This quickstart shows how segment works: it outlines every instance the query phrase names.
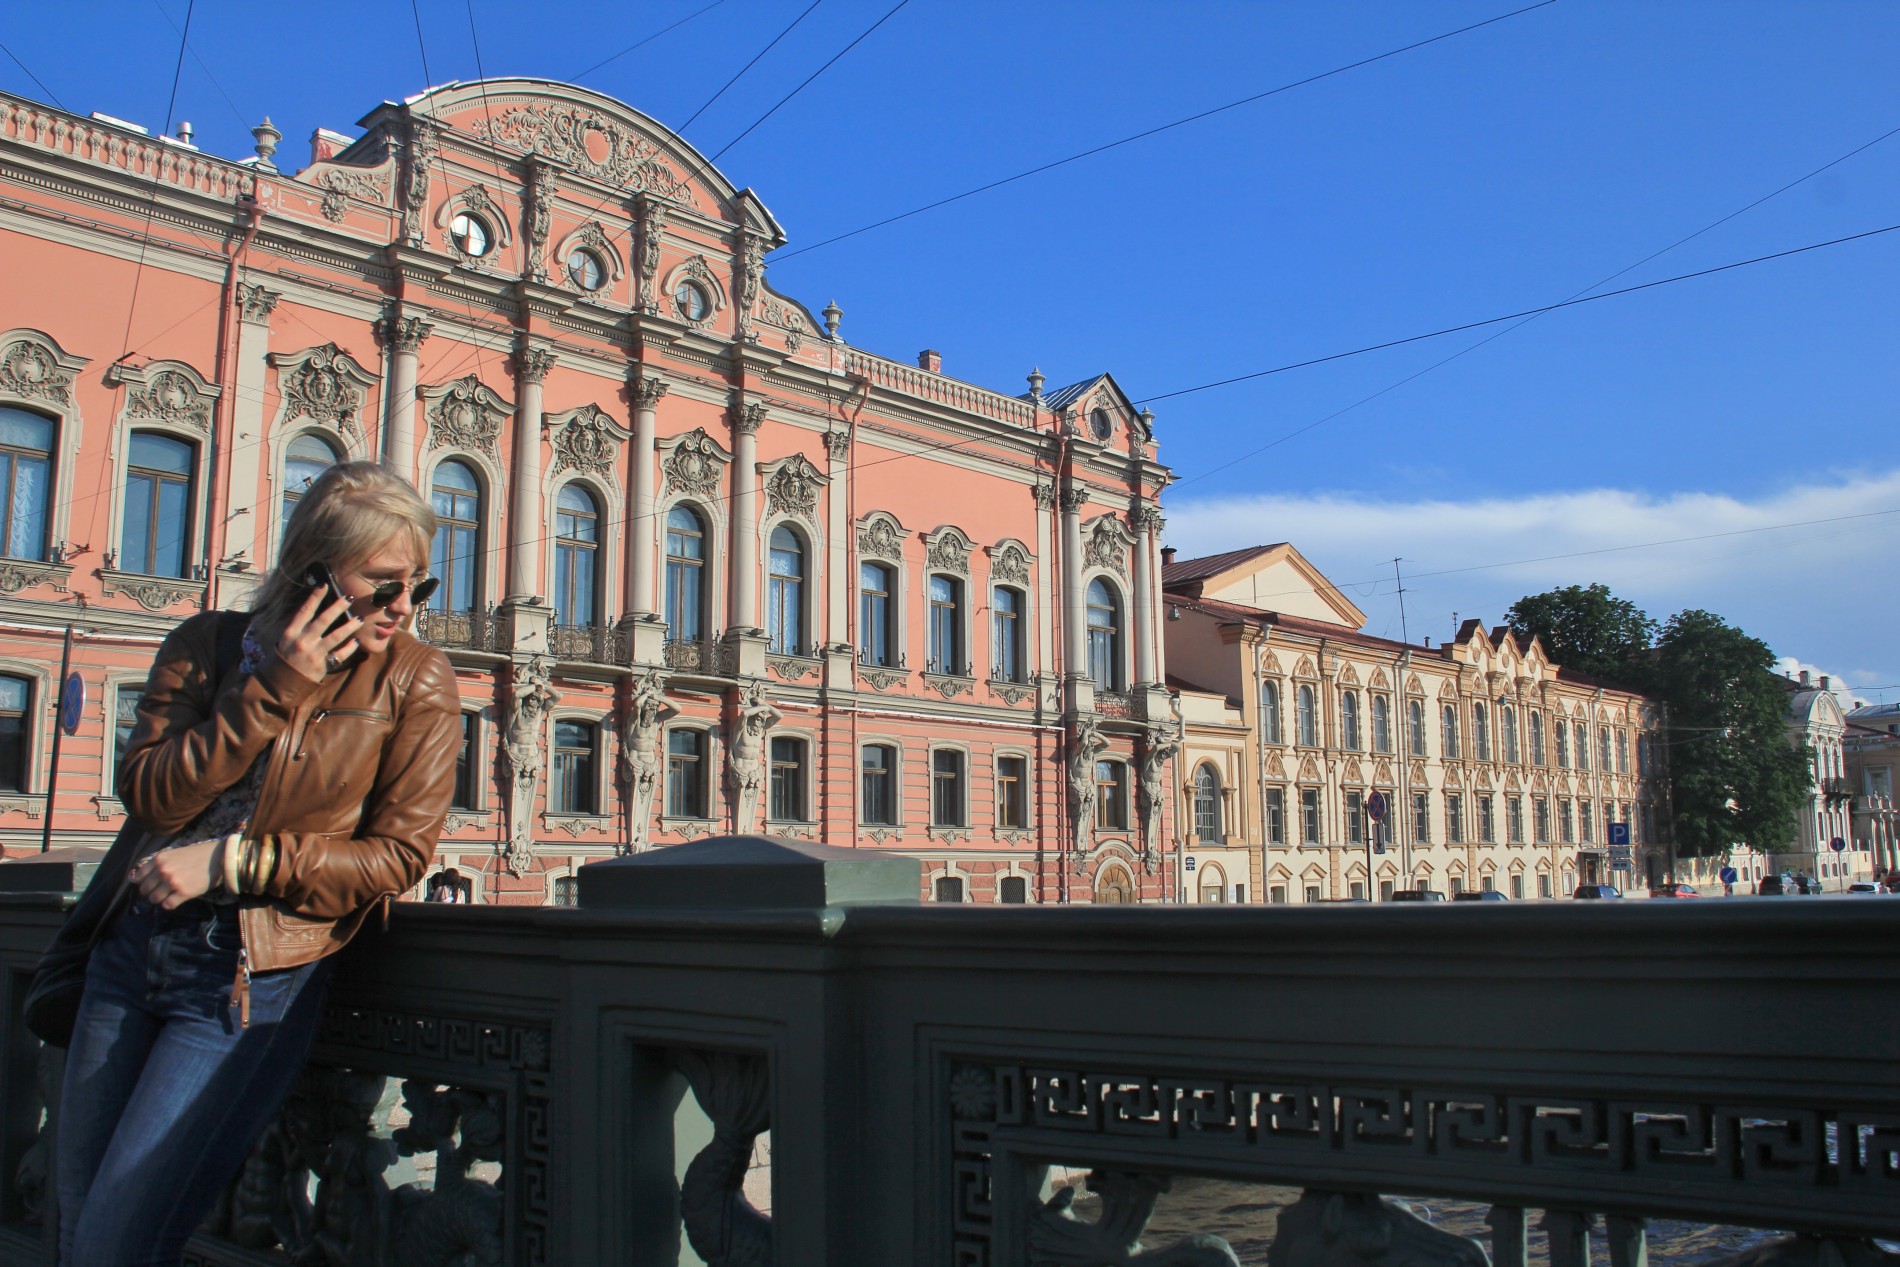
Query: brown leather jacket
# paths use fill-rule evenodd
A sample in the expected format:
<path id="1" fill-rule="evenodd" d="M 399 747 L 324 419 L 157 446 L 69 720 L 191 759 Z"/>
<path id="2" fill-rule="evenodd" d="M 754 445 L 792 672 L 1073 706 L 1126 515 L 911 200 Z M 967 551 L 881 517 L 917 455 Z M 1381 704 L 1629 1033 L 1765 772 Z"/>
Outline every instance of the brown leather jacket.
<path id="1" fill-rule="evenodd" d="M 139 706 L 137 724 L 122 761 L 117 784 L 128 810 L 156 834 L 181 832 L 267 749 L 270 759 L 246 836 L 275 835 L 280 857 L 264 897 L 241 897 L 240 928 L 253 972 L 298 966 L 342 949 L 377 899 L 397 896 L 419 882 L 433 854 L 453 789 L 461 726 L 454 672 L 441 651 L 400 632 L 382 655 L 359 655 L 317 683 L 272 655 L 251 675 L 233 674 L 221 690 L 210 680 L 216 661 L 216 613 L 204 613 L 184 621 L 162 644 Z"/>

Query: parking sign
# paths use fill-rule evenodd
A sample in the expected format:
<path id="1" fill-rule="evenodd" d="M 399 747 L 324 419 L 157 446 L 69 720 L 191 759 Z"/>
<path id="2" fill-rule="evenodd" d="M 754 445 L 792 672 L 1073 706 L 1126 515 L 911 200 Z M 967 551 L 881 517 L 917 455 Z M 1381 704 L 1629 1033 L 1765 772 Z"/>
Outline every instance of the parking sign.
<path id="1" fill-rule="evenodd" d="M 1628 847 L 1631 842 L 1630 824 L 1626 822 L 1609 822 L 1607 826 L 1608 837 L 1607 842 L 1612 847 L 1621 846 Z"/>

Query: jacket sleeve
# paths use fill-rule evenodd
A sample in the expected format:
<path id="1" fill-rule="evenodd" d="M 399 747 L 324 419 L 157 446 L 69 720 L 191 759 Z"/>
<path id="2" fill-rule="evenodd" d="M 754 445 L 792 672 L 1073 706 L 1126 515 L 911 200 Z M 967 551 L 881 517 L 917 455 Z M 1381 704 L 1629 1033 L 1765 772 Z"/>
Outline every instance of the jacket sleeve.
<path id="1" fill-rule="evenodd" d="M 284 901 L 295 913 L 312 918 L 343 919 L 385 895 L 399 895 L 420 881 L 435 850 L 454 787 L 456 758 L 461 736 L 459 697 L 452 668 L 439 648 L 421 647 L 422 660 L 405 695 L 387 743 L 356 836 L 344 841 L 322 833 L 274 832 L 268 839 L 276 854 L 274 871 L 263 884 L 263 894 Z"/>
<path id="2" fill-rule="evenodd" d="M 320 686 L 273 655 L 253 674 L 235 674 L 222 691 L 210 678 L 215 657 L 216 618 L 208 615 L 188 620 L 167 636 L 159 650 L 138 707 L 137 721 L 120 768 L 116 785 L 130 813 L 155 832 L 173 835 L 188 826 L 222 791 L 238 781 L 287 726 L 295 708 Z"/>

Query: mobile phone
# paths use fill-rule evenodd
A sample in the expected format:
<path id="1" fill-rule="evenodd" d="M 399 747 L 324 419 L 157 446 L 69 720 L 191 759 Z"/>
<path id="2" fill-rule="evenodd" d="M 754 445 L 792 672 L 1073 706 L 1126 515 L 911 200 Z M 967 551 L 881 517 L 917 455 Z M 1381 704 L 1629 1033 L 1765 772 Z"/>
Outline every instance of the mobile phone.
<path id="1" fill-rule="evenodd" d="M 319 609 L 339 600 L 347 601 L 328 566 L 320 562 L 311 564 L 302 577 L 306 588 L 306 596 L 311 589 L 325 592 Z M 332 623 L 326 632 L 334 632 L 348 617 L 347 611 L 345 616 Z"/>

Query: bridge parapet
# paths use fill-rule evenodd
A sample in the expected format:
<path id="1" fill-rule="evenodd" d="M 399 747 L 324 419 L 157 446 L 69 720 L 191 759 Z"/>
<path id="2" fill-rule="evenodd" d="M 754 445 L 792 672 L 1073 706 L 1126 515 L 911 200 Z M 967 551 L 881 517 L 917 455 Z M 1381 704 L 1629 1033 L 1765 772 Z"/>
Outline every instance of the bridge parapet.
<path id="1" fill-rule="evenodd" d="M 1274 1267 L 1378 1261 L 1476 1265 L 1479 1247 L 1375 1199 L 1378 1193 L 1465 1199 L 1490 1206 L 1489 1254 L 1500 1267 L 1520 1267 L 1544 1235 L 1553 1267 L 1582 1267 L 1600 1237 L 1617 1267 L 1643 1263 L 1648 1219 L 1779 1229 L 1829 1241 L 1851 1267 L 1900 1228 L 1900 1027 L 1883 997 L 1900 971 L 1900 901 L 1752 899 L 1705 903 L 1170 908 L 918 906 L 915 862 L 785 841 L 725 837 L 583 868 L 580 907 L 527 909 L 408 904 L 350 948 L 311 1069 L 194 1252 L 202 1262 L 453 1263 L 1085 1264 L 1134 1262 L 1143 1225 L 1171 1176 L 1200 1175 L 1302 1188 L 1306 1198 L 1281 1214 Z M 36 1263 L 55 1212 L 45 1183 L 45 1095 L 59 1064 L 16 1024 L 25 974 L 61 915 L 56 894 L 0 898 L 7 1026 L 0 1038 L 0 1262 Z M 1212 1225 L 1156 1262 L 1238 1262 Z M 744 1191 L 757 1137 L 772 1144 L 769 1196 Z M 1050 1186 L 1062 1172 L 1086 1173 L 1089 1197 Z"/>

